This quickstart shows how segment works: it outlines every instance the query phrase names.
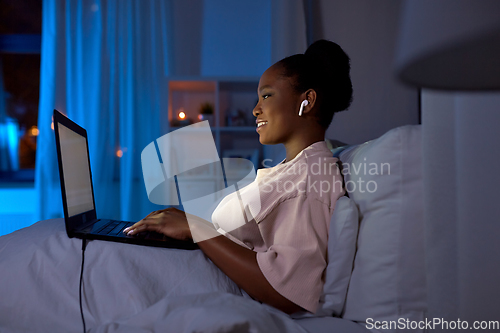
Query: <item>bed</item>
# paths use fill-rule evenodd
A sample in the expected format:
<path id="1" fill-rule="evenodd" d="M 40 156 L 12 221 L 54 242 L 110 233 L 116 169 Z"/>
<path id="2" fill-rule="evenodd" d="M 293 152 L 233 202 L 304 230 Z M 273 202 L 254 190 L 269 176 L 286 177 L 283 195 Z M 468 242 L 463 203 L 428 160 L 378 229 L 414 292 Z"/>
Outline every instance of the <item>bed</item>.
<path id="1" fill-rule="evenodd" d="M 146 247 L 135 245 L 96 241 L 89 242 L 85 254 L 85 267 L 83 277 L 83 312 L 88 332 L 318 332 L 339 332 L 398 331 L 373 324 L 393 321 L 403 318 L 415 321 L 424 319 L 426 305 L 423 248 L 422 186 L 419 126 L 404 126 L 390 131 L 378 139 L 359 145 L 334 150 L 343 162 L 346 185 L 350 198 L 344 197 L 338 202 L 330 226 L 328 249 L 328 266 L 325 273 L 325 284 L 318 312 L 314 315 L 303 313 L 289 316 L 271 307 L 253 300 L 243 292 L 228 278 L 199 250 L 192 251 Z M 81 332 L 83 328 L 79 304 L 79 287 L 82 240 L 67 238 L 63 218 L 37 222 L 31 226 L 0 238 L 0 332 Z"/>

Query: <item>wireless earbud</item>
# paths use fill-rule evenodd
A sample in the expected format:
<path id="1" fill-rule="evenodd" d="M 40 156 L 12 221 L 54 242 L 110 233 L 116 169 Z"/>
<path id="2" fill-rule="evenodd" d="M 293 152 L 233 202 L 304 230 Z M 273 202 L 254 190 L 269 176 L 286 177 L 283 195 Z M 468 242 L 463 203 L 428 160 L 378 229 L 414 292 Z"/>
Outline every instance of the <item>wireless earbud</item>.
<path id="1" fill-rule="evenodd" d="M 303 100 L 300 107 L 299 112 L 299 116 L 302 116 L 303 110 L 303 108 L 309 104 L 308 101 L 309 100 Z"/>

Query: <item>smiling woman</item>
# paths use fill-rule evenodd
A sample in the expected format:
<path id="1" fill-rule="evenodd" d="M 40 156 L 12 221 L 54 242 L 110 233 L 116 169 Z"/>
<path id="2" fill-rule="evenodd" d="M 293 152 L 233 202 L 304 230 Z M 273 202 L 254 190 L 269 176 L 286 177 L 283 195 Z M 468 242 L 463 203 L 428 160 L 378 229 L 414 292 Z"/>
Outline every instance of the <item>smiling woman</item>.
<path id="1" fill-rule="evenodd" d="M 205 230 L 210 223 L 198 222 L 189 226 L 185 213 L 172 208 L 152 213 L 125 231 L 131 236 L 149 229 L 180 240 L 201 239 L 196 233 L 211 234 L 198 243 L 201 250 L 230 278 L 243 290 L 254 299 L 273 306 L 289 314 L 304 311 L 312 313 L 316 312 L 324 282 L 323 274 L 327 264 L 327 245 L 329 224 L 337 199 L 345 194 L 341 176 L 336 164 L 337 158 L 333 157 L 324 140 L 325 132 L 331 121 L 334 113 L 346 109 L 352 98 L 352 87 L 349 75 L 349 58 L 337 44 L 322 39 L 310 46 L 306 53 L 286 58 L 267 69 L 260 79 L 258 90 L 259 100 L 252 113 L 257 117 L 257 130 L 262 144 L 284 144 L 286 151 L 286 159 L 274 168 L 259 169 L 255 181 L 246 187 L 224 198 L 213 213 L 212 220 L 222 234 Z M 247 217 L 243 225 L 234 230 L 230 227 L 240 209 Z"/>

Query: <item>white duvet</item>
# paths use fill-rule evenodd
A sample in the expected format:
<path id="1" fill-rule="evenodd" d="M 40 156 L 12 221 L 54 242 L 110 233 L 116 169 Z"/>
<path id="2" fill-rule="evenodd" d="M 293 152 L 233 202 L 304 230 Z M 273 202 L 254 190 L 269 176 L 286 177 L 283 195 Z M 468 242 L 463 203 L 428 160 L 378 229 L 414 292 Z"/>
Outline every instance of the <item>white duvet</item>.
<path id="1" fill-rule="evenodd" d="M 87 330 L 95 333 L 131 332 L 306 332 L 287 315 L 271 307 L 242 296 L 241 290 L 199 250 L 189 251 L 173 249 L 165 249 L 91 240 L 87 247 L 85 257 L 83 307 Z M 82 332 L 83 328 L 80 314 L 78 293 L 81 258 L 81 240 L 67 238 L 62 218 L 39 222 L 28 228 L 0 237 L 0 332 Z"/>

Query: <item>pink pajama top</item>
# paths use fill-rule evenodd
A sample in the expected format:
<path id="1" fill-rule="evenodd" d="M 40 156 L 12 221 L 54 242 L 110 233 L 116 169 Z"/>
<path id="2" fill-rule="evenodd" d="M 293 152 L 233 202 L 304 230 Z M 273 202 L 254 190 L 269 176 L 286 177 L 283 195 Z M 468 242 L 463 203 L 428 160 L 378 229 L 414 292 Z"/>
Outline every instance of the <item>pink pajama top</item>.
<path id="1" fill-rule="evenodd" d="M 240 191 L 239 199 L 235 193 L 224 198 L 212 215 L 212 221 L 225 230 L 231 230 L 224 235 L 237 243 L 257 252 L 257 261 L 262 273 L 275 290 L 288 299 L 308 311 L 314 313 L 318 305 L 324 282 L 323 274 L 327 264 L 327 245 L 329 224 L 336 200 L 344 194 L 341 175 L 336 164 L 337 160 L 328 148 L 324 140 L 313 144 L 301 151 L 294 159 L 271 168 L 259 169 L 255 181 Z M 244 209 L 247 213 L 247 222 L 234 230 L 224 228 L 231 223 L 231 212 Z M 242 203 L 241 197 L 245 198 Z"/>

